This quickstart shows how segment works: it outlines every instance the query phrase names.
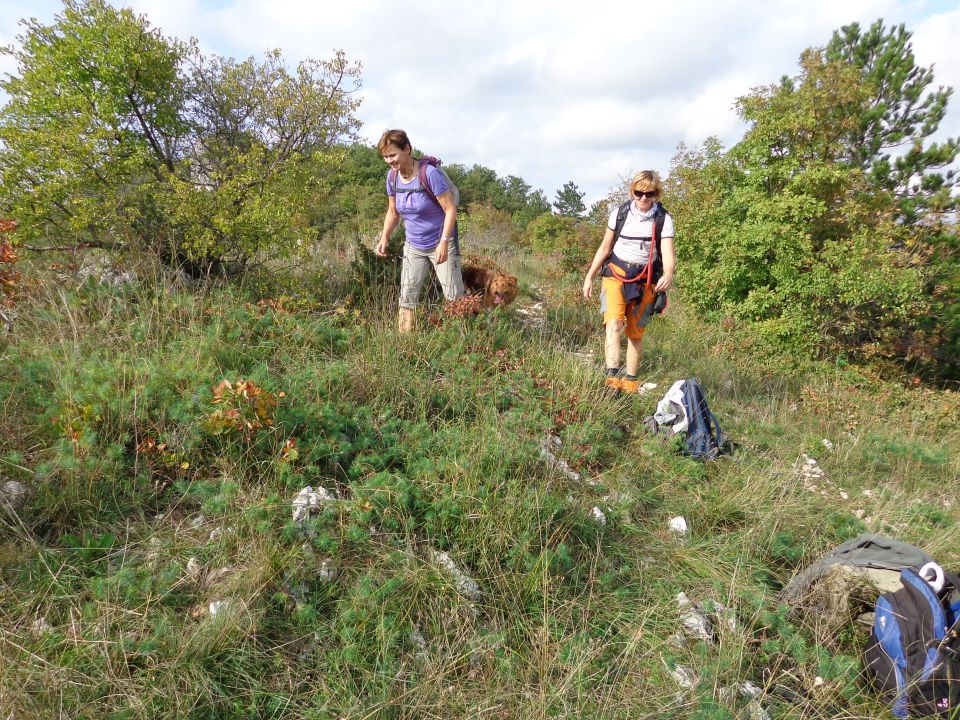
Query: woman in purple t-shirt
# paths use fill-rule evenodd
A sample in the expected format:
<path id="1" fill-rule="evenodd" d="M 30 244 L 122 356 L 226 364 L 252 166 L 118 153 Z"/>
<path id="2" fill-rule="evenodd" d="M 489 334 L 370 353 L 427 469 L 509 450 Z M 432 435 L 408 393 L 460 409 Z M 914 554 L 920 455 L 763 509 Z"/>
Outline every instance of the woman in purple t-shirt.
<path id="1" fill-rule="evenodd" d="M 390 168 L 387 177 L 386 190 L 388 197 L 388 206 L 381 235 L 375 247 L 375 253 L 382 258 L 386 256 L 388 240 L 402 216 L 406 233 L 406 242 L 404 246 L 399 304 L 399 331 L 411 332 L 415 325 L 415 314 L 421 287 L 432 264 L 447 300 L 452 300 L 464 295 L 460 255 L 455 236 L 457 211 L 452 193 L 443 174 L 434 165 L 425 165 L 426 183 L 434 197 L 424 190 L 420 180 L 420 163 L 411 156 L 412 146 L 404 130 L 386 130 L 378 144 L 378 150 Z"/>

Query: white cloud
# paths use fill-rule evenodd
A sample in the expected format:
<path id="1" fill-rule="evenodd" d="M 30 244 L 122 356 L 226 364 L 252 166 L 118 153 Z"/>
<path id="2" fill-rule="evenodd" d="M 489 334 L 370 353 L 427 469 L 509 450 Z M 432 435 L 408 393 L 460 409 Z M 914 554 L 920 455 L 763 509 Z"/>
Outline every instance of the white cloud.
<path id="1" fill-rule="evenodd" d="M 960 137 L 960 112 L 957 107 L 960 102 L 960 54 L 957 50 L 957 44 L 960 37 L 960 7 L 950 12 L 946 12 L 927 19 L 917 25 L 914 32 L 913 43 L 916 59 L 920 65 L 934 68 L 934 86 L 952 87 L 954 91 L 948 112 L 935 138 L 940 140 Z"/>
<path id="2" fill-rule="evenodd" d="M 936 66 L 936 82 L 960 88 L 960 57 L 953 46 L 960 32 L 960 11 L 955 4 L 932 0 L 777 0 L 761 4 L 751 0 L 692 0 L 644 5 L 622 0 L 594 0 L 588 3 L 559 0 L 497 0 L 463 3 L 452 0 L 426 0 L 400 5 L 379 0 L 341 2 L 240 0 L 125 0 L 169 36 L 197 38 L 203 49 L 242 59 L 278 47 L 291 64 L 305 57 L 327 58 L 338 48 L 363 64 L 362 134 L 373 142 L 386 127 L 405 127 L 418 147 L 451 162 L 488 165 L 501 174 L 517 174 L 549 196 L 572 178 L 592 201 L 600 197 L 626 173 L 644 166 L 666 171 L 679 142 L 695 146 L 714 134 L 728 146 L 741 138 L 744 128 L 733 109 L 736 98 L 796 71 L 799 54 L 806 47 L 826 44 L 833 30 L 856 20 L 865 26 L 882 16 L 889 25 L 904 21 L 912 32 L 918 63 Z M 12 41 L 15 27 L 10 19 L 34 14 L 47 23 L 60 6 L 50 0 L 0 0 L 0 44 Z M 943 133 L 960 135 L 960 110 L 952 106 Z"/>

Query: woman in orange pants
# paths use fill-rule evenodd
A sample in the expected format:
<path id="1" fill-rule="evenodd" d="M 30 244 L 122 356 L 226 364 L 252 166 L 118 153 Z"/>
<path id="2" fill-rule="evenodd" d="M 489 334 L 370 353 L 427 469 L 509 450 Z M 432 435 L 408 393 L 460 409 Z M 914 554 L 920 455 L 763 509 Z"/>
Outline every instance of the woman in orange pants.
<path id="1" fill-rule="evenodd" d="M 602 271 L 601 310 L 605 327 L 606 386 L 626 392 L 636 392 L 639 385 L 637 376 L 645 328 L 653 314 L 657 294 L 666 292 L 672 287 L 675 268 L 674 227 L 672 218 L 659 202 L 662 192 L 662 184 L 657 172 L 646 170 L 636 174 L 630 184 L 632 200 L 611 212 L 604 236 L 584 280 L 583 295 L 589 300 L 592 296 L 594 275 Z M 620 377 L 620 357 L 621 337 L 625 332 L 627 339 L 626 376 Z"/>

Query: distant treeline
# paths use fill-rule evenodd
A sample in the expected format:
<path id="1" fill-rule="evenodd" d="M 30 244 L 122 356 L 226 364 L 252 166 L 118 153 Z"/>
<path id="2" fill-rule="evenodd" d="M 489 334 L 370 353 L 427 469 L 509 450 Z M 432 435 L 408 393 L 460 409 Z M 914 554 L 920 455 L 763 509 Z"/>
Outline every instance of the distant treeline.
<path id="1" fill-rule="evenodd" d="M 382 221 L 386 202 L 385 183 L 387 168 L 376 148 L 360 143 L 348 146 L 342 165 L 330 175 L 329 184 L 334 190 L 327 205 L 315 219 L 319 232 L 326 232 L 338 228 L 351 228 L 364 232 L 375 232 Z M 479 206 L 486 206 L 506 215 L 518 231 L 523 231 L 531 221 L 543 214 L 551 212 L 551 205 L 542 190 L 533 188 L 520 177 L 512 176 L 500 177 L 493 169 L 477 164 L 468 167 L 458 162 L 442 166 L 460 190 L 461 211 L 468 215 Z"/>

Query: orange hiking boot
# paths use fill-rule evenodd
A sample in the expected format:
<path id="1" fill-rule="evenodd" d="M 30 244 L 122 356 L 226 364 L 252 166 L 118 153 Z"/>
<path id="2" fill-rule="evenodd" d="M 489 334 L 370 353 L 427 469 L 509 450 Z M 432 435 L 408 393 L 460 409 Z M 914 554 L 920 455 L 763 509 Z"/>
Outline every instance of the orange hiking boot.
<path id="1" fill-rule="evenodd" d="M 619 383 L 619 390 L 628 393 L 634 393 L 638 392 L 640 383 L 638 379 L 634 379 L 622 378 Z"/>

